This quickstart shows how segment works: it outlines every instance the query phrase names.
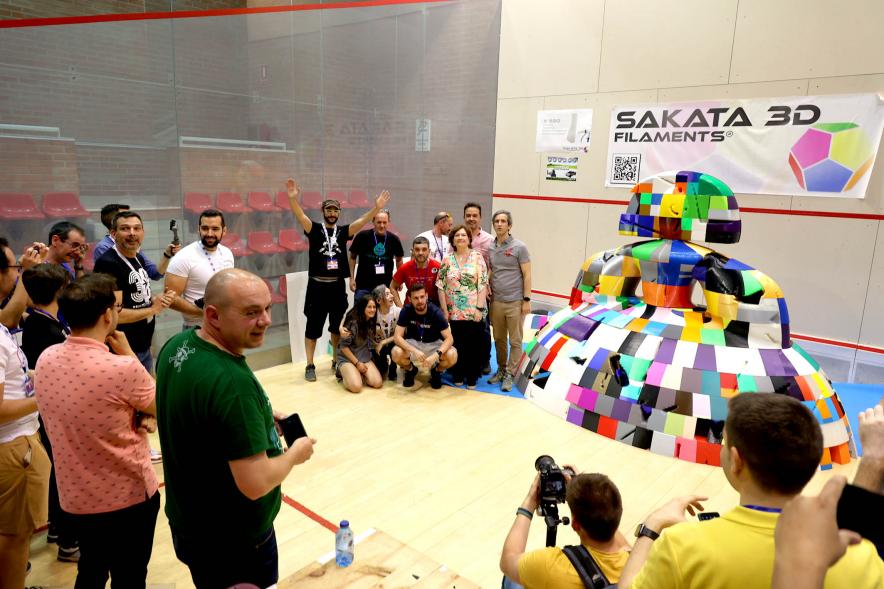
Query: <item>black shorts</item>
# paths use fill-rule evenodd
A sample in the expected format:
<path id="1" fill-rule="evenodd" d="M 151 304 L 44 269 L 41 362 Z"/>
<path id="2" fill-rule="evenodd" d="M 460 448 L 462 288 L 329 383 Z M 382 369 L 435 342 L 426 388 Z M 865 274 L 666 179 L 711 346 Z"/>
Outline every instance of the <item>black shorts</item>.
<path id="1" fill-rule="evenodd" d="M 308 279 L 305 301 L 304 313 L 307 319 L 305 331 L 305 337 L 315 340 L 322 336 L 322 331 L 327 317 L 329 322 L 328 332 L 338 335 L 340 324 L 347 309 L 348 303 L 344 280 L 339 280 L 335 282 L 324 282 Z"/>

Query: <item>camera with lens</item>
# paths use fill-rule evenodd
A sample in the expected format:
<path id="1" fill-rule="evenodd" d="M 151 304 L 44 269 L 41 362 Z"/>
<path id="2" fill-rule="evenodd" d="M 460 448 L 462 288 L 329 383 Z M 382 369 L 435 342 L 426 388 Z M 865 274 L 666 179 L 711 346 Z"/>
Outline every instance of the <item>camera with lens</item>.
<path id="1" fill-rule="evenodd" d="M 547 455 L 540 455 L 535 462 L 535 468 L 540 474 L 538 493 L 538 502 L 540 514 L 544 517 L 547 527 L 547 546 L 555 546 L 556 526 L 560 524 L 570 524 L 568 517 L 560 518 L 558 514 L 558 504 L 566 502 L 566 474 L 573 477 L 574 473 L 570 468 L 563 469 L 556 464 L 554 459 Z"/>

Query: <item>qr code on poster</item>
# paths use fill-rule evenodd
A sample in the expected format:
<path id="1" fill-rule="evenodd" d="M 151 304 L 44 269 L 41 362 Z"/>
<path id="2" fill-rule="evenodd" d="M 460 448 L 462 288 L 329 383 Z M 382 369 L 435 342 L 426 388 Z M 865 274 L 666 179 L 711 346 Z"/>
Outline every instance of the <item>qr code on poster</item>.
<path id="1" fill-rule="evenodd" d="M 610 184 L 633 184 L 639 181 L 641 154 L 613 154 L 612 159 Z"/>

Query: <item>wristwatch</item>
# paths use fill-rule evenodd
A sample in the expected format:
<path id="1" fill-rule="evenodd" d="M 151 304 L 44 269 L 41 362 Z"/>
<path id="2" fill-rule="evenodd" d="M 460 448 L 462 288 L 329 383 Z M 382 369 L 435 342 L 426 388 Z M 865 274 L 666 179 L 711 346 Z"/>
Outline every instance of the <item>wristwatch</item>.
<path id="1" fill-rule="evenodd" d="M 529 297 L 523 297 L 522 301 L 523 300 L 525 302 L 530 302 L 531 300 L 531 298 Z"/>
<path id="2" fill-rule="evenodd" d="M 652 541 L 658 539 L 660 534 L 646 526 L 644 523 L 640 523 L 636 528 L 635 533 L 635 537 L 639 538 L 644 536 L 650 538 Z"/>

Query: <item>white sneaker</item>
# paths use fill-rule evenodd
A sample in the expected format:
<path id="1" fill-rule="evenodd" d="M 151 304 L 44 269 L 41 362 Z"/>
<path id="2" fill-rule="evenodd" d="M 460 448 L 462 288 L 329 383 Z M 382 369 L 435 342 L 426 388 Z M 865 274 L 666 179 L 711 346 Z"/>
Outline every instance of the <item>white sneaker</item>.
<path id="1" fill-rule="evenodd" d="M 162 462 L 162 454 L 160 450 L 155 449 L 151 447 L 150 450 L 151 463 L 158 463 Z"/>

